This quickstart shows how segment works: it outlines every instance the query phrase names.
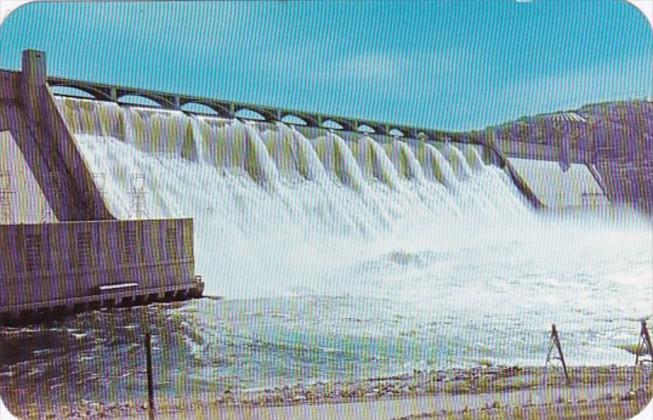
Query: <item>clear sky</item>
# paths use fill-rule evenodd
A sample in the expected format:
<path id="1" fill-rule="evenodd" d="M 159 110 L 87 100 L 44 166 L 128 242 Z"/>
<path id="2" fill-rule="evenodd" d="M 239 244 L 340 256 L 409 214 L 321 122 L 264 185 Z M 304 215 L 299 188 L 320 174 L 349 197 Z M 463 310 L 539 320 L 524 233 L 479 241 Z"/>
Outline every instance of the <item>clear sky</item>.
<path id="1" fill-rule="evenodd" d="M 180 3 L 39 3 L 23 6 L 10 15 L 0 28 L 0 67 L 19 69 L 21 51 L 29 47 L 46 51 L 49 73 L 53 75 L 192 94 L 443 129 L 479 128 L 525 115 L 576 107 L 591 102 L 645 97 L 653 95 L 653 36 L 648 22 L 633 6 L 618 0 L 593 1 L 579 0 L 518 2 L 478 0 L 444 1 L 432 2 L 295 2 L 291 1 Z"/>

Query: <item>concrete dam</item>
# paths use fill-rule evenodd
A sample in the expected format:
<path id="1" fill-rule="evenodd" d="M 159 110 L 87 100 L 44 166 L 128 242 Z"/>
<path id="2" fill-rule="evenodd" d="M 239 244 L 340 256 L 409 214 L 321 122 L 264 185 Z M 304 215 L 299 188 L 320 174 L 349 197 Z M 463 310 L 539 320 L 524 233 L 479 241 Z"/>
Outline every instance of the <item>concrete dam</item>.
<path id="1" fill-rule="evenodd" d="M 529 144 L 500 130 L 457 133 L 168 93 L 48 77 L 43 52 L 25 51 L 22 72 L 0 71 L 0 149 L 3 157 L 0 161 L 0 241 L 2 245 L 0 313 L 6 320 L 60 311 L 201 296 L 204 285 L 194 272 L 202 273 L 211 293 L 247 294 L 247 280 L 264 275 L 280 288 L 293 287 L 319 270 L 314 261 L 324 262 L 337 271 L 339 264 L 324 249 L 332 249 L 341 259 L 352 257 L 336 246 L 343 238 L 370 239 L 389 232 L 400 238 L 430 220 L 436 220 L 440 234 L 451 239 L 459 233 L 445 229 L 468 219 L 490 223 L 530 214 L 534 209 L 605 208 L 614 196 L 596 157 L 599 146 L 571 140 L 565 128 L 574 114 L 552 114 L 552 127 L 558 128 L 560 143 Z M 320 251 L 312 247 L 287 249 L 287 243 L 320 242 Z M 253 255 L 266 255 L 264 264 L 248 264 Z M 399 253 L 391 257 L 401 264 L 413 257 Z"/>
<path id="2" fill-rule="evenodd" d="M 0 181 L 0 247 L 2 254 L 0 261 L 0 323 L 39 321 L 63 314 L 108 306 L 119 306 L 202 296 L 203 282 L 194 274 L 193 227 L 191 219 L 141 220 L 119 220 L 108 210 L 97 184 L 87 166 L 47 84 L 44 52 L 24 51 L 22 72 L 0 71 Z"/>

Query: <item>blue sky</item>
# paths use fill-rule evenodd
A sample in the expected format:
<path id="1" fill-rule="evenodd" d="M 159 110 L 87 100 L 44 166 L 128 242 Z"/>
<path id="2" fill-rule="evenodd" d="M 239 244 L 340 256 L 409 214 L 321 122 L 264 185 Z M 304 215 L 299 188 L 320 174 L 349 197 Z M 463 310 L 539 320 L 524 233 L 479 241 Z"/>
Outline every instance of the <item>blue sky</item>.
<path id="1" fill-rule="evenodd" d="M 646 97 L 653 94 L 653 38 L 649 24 L 633 6 L 621 1 L 552 1 L 534 0 L 531 4 L 512 1 L 465 0 L 429 2 L 296 2 L 291 1 L 180 3 L 35 3 L 18 8 L 0 27 L 0 67 L 19 69 L 21 50 L 31 48 L 46 50 L 49 73 L 53 75 L 170 91 L 422 126 L 456 130 L 477 128 L 531 114 L 576 107 L 589 102 Z"/>

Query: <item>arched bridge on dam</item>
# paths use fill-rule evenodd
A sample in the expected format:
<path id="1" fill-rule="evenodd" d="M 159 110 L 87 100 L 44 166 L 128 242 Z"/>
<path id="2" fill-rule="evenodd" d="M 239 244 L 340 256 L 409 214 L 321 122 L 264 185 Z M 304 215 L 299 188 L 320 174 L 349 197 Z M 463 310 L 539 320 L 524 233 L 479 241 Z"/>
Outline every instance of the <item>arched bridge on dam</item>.
<path id="1" fill-rule="evenodd" d="M 512 130 L 496 130 L 492 139 L 488 137 L 489 128 L 483 131 L 455 132 L 376 121 L 372 120 L 296 110 L 190 95 L 152 90 L 56 77 L 47 77 L 47 82 L 56 95 L 113 102 L 122 105 L 151 107 L 230 119 L 239 119 L 269 122 L 281 122 L 292 125 L 320 129 L 363 133 L 373 135 L 429 141 L 450 142 L 492 147 L 500 150 L 509 157 L 559 162 L 562 169 L 566 171 L 571 163 L 590 164 L 595 160 L 596 151 L 591 138 L 591 127 L 587 127 L 581 140 L 575 141 L 572 133 L 558 128 L 560 119 L 568 119 L 570 114 L 564 112 L 551 114 L 551 126 L 553 131 L 546 142 L 533 142 L 530 138 Z M 587 125 L 585 121 L 573 121 L 577 125 Z"/>
<path id="2" fill-rule="evenodd" d="M 531 141 L 517 130 L 517 136 L 510 130 L 489 128 L 481 131 L 453 132 L 330 114 L 304 111 L 184 94 L 57 77 L 47 75 L 44 52 L 28 51 L 23 65 L 37 69 L 42 84 L 47 85 L 49 93 L 41 92 L 44 101 L 50 105 L 50 95 L 73 97 L 98 101 L 107 101 L 126 106 L 148 107 L 227 119 L 251 120 L 266 123 L 280 122 L 309 130 L 343 131 L 343 137 L 358 133 L 378 138 L 394 138 L 412 142 L 418 141 L 440 143 L 450 142 L 477 147 L 486 162 L 504 168 L 517 186 L 536 208 L 542 204 L 529 186 L 530 181 L 522 179 L 520 168 L 513 168 L 513 158 L 531 161 L 547 161 L 558 166 L 564 173 L 573 163 L 588 167 L 594 179 L 601 184 L 601 176 L 593 165 L 596 150 L 592 147 L 585 147 L 589 142 L 573 140 L 569 133 L 559 132 L 546 137 L 546 141 Z M 20 90 L 19 85 L 30 86 L 19 80 L 31 80 L 32 76 L 25 79 L 25 70 L 19 72 L 0 70 L 1 82 L 8 86 L 0 90 L 10 92 Z M 48 106 L 51 111 L 45 114 L 56 127 L 56 131 L 66 138 L 70 135 L 64 127 L 65 122 L 58 117 L 53 106 Z M 88 176 L 79 177 L 88 180 L 80 187 L 81 193 L 93 189 Z M 102 208 L 90 211 L 101 219 L 109 216 Z M 40 110 L 39 106 L 26 103 L 26 109 Z M 71 170 L 83 167 L 81 163 L 70 163 Z M 68 147 L 69 142 L 53 142 L 55 146 Z M 62 151 L 62 156 L 77 155 L 71 151 Z M 558 123 L 554 117 L 551 126 L 555 128 Z M 584 121 L 574 121 L 582 126 Z"/>
<path id="3" fill-rule="evenodd" d="M 397 137 L 413 138 L 426 141 L 450 141 L 466 143 L 480 143 L 466 134 L 429 129 L 333 115 L 293 110 L 196 96 L 104 84 L 56 77 L 47 77 L 48 85 L 52 88 L 58 88 L 56 94 L 60 96 L 85 97 L 102 101 L 109 101 L 124 105 L 149 106 L 140 102 L 136 103 L 128 99 L 144 99 L 154 106 L 169 110 L 174 110 L 196 114 L 205 114 L 230 119 L 238 118 L 272 122 L 282 122 L 293 125 L 299 125 L 316 128 L 350 131 Z M 203 107 L 206 111 L 198 111 L 197 106 Z"/>
<path id="4" fill-rule="evenodd" d="M 217 117 L 227 119 L 240 119 L 271 123 L 280 122 L 291 125 L 316 129 L 363 133 L 374 136 L 383 136 L 429 142 L 449 142 L 478 146 L 482 152 L 485 161 L 504 168 L 515 184 L 534 207 L 543 206 L 541 202 L 514 168 L 502 150 L 503 144 L 499 144 L 477 132 L 452 132 L 328 114 L 302 111 L 189 95 L 121 86 L 55 77 L 47 77 L 47 83 L 56 95 L 112 102 L 127 106 L 154 107 L 162 109 Z M 537 159 L 558 161 L 561 153 L 553 146 L 554 152 L 536 150 Z M 574 152 L 565 154 L 572 161 L 581 161 Z"/>

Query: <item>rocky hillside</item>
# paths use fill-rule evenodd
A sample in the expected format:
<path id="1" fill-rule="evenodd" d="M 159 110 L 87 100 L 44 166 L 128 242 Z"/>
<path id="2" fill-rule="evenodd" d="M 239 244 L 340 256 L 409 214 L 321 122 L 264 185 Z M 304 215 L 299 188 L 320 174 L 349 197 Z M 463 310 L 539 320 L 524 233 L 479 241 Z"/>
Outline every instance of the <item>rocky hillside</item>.
<path id="1" fill-rule="evenodd" d="M 591 161 L 602 176 L 610 199 L 615 202 L 627 203 L 649 211 L 653 211 L 653 102 L 638 100 L 590 104 L 576 110 L 525 117 L 498 126 L 490 127 L 481 132 L 469 133 L 471 137 L 488 138 L 492 136 L 526 142 L 554 145 L 560 145 L 564 138 L 569 140 L 570 147 L 588 151 Z"/>

